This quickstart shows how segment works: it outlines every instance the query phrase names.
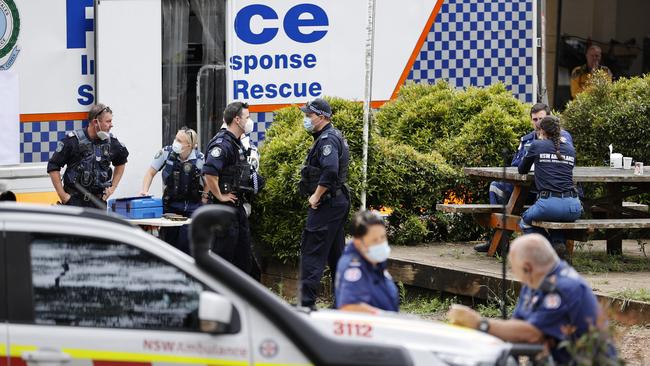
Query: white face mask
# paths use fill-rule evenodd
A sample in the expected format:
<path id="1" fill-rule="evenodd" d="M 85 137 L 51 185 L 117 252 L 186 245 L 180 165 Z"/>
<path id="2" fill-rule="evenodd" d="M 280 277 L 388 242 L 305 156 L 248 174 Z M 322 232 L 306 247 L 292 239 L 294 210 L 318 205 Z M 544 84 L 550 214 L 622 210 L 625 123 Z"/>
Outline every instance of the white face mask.
<path id="1" fill-rule="evenodd" d="M 245 134 L 249 134 L 253 131 L 254 125 L 253 119 L 249 118 L 246 120 L 245 128 L 244 126 L 244 132 Z"/>
<path id="2" fill-rule="evenodd" d="M 172 149 L 174 153 L 179 154 L 181 153 L 182 149 L 182 144 L 179 142 L 175 140 L 172 145 Z"/>
<path id="3" fill-rule="evenodd" d="M 377 263 L 382 263 L 386 261 L 391 253 L 391 249 L 387 241 L 372 246 L 368 248 L 366 255 L 367 259 L 372 262 Z"/>
<path id="4" fill-rule="evenodd" d="M 110 137 L 109 133 L 101 130 L 101 126 L 98 120 L 97 125 L 97 137 L 102 140 L 106 140 Z"/>

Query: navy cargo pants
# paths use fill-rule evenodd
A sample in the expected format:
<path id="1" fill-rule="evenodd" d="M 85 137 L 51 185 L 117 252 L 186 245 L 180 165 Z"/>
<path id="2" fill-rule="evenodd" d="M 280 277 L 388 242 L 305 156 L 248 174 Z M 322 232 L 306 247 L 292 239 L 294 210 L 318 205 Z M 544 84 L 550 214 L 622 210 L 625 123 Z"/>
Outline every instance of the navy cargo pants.
<path id="1" fill-rule="evenodd" d="M 334 276 L 337 264 L 345 245 L 345 227 L 350 207 L 350 202 L 347 192 L 343 192 L 332 198 L 320 203 L 317 209 L 308 208 L 307 221 L 302 235 L 301 248 L 301 302 L 302 306 L 310 307 L 314 306 L 318 293 L 321 280 L 326 262 L 332 274 L 332 289 L 334 285 Z"/>
<path id="2" fill-rule="evenodd" d="M 237 267 L 241 270 L 250 275 L 252 263 L 252 247 L 249 223 L 244 207 L 241 205 L 234 206 L 237 210 L 237 216 L 224 236 L 215 236 L 212 246 L 212 251 Z"/>

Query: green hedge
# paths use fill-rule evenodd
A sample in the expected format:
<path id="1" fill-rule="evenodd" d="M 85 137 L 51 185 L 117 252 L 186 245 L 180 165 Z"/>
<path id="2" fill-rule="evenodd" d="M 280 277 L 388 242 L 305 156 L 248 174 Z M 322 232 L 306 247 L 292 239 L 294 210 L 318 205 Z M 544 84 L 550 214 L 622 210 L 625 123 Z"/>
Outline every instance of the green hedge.
<path id="1" fill-rule="evenodd" d="M 460 171 L 463 166 L 501 165 L 501 149 L 514 152 L 518 144 L 518 138 L 530 130 L 529 107 L 516 100 L 501 83 L 487 88 L 470 88 L 464 91 L 455 90 L 446 83 L 440 82 L 434 85 L 411 84 L 402 88 L 397 99 L 386 104 L 376 114 L 370 133 L 367 202 L 368 206 L 378 208 L 382 206 L 392 208 L 389 234 L 391 242 L 397 244 L 413 244 L 435 240 L 474 240 L 484 234 L 471 217 L 458 215 L 446 216 L 435 211 L 435 205 L 441 202 L 451 193 L 468 198 L 475 202 L 487 200 L 487 184 L 468 181 Z M 271 255 L 281 260 L 289 260 L 297 257 L 307 209 L 306 198 L 298 195 L 299 170 L 313 139 L 302 127 L 303 115 L 296 106 L 277 111 L 261 151 L 261 172 L 267 179 L 267 186 L 255 203 L 252 226 L 254 236 Z M 350 146 L 351 157 L 349 182 L 352 192 L 352 213 L 358 208 L 361 189 L 362 124 L 363 113 L 362 104 L 337 98 L 329 98 L 333 113 L 333 124 L 345 134 Z"/>
<path id="2" fill-rule="evenodd" d="M 643 77 L 624 78 L 611 84 L 602 74 L 594 77 L 590 86 L 575 99 L 568 104 L 561 117 L 562 124 L 572 134 L 577 152 L 577 160 L 579 165 L 587 165 L 600 166 L 608 164 L 609 158 L 608 144 L 614 144 L 614 151 L 626 155 L 650 165 L 650 74 Z"/>

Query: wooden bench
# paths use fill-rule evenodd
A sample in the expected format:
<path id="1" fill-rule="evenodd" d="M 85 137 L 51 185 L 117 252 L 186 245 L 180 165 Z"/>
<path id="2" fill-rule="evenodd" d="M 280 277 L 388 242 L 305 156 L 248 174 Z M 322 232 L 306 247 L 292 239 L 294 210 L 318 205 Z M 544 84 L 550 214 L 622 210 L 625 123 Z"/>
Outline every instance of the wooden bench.
<path id="1" fill-rule="evenodd" d="M 642 204 L 634 202 L 628 202 L 626 201 L 622 203 L 622 207 L 625 209 L 629 209 L 638 211 L 643 212 L 648 212 L 649 210 L 649 206 L 645 204 Z M 600 207 L 594 206 L 596 207 L 592 207 L 592 212 L 603 212 L 607 211 Z"/>
<path id="2" fill-rule="evenodd" d="M 502 212 L 503 206 L 499 204 L 436 204 L 436 210 L 441 212 L 448 213 L 454 213 L 477 214 L 486 214 L 497 213 Z M 525 206 L 524 209 L 526 209 L 530 206 Z"/>

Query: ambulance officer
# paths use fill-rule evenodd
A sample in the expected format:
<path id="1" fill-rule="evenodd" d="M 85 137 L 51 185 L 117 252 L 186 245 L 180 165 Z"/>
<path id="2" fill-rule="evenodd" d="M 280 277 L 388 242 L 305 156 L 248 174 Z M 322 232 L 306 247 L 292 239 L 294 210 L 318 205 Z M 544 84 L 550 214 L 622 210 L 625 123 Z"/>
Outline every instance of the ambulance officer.
<path id="1" fill-rule="evenodd" d="M 590 286 L 570 265 L 559 259 L 557 255 L 546 238 L 538 234 L 522 235 L 512 242 L 508 257 L 514 277 L 521 281 L 523 285 L 512 318 L 508 320 L 481 318 L 480 314 L 466 306 L 453 305 L 448 314 L 450 321 L 455 324 L 477 329 L 513 343 L 543 343 L 557 365 L 572 365 L 572 357 L 562 343 L 566 341 L 574 345 L 577 340 L 588 332 L 599 332 L 605 336 L 591 337 L 594 341 L 586 356 L 590 360 L 603 359 L 616 360 L 616 351 L 610 338 L 606 333 L 606 319 Z M 602 364 L 617 365 L 617 362 L 607 362 Z"/>
<path id="2" fill-rule="evenodd" d="M 545 229 L 532 226 L 534 220 L 570 222 L 577 220 L 582 215 L 582 206 L 578 197 L 578 192 L 573 182 L 573 169 L 575 165 L 576 152 L 573 146 L 561 138 L 560 120 L 554 116 L 547 116 L 540 123 L 539 139 L 534 141 L 530 146 L 524 158 L 519 165 L 518 170 L 520 174 L 527 174 L 534 163 L 535 167 L 535 185 L 538 191 L 537 199 L 533 205 L 522 214 L 520 226 L 525 233 L 539 233 L 546 236 L 562 258 L 566 253 L 566 246 L 563 230 L 550 230 L 548 233 Z"/>
<path id="3" fill-rule="evenodd" d="M 344 252 L 339 261 L 336 274 L 335 293 L 336 308 L 341 310 L 363 312 L 377 314 L 383 311 L 390 311 L 397 312 L 399 308 L 399 296 L 397 288 L 386 268 L 386 261 L 390 253 L 390 248 L 388 244 L 384 220 L 376 211 L 359 211 L 352 220 L 351 234 L 353 238 L 346 246 Z"/>
<path id="4" fill-rule="evenodd" d="M 58 142 L 56 150 L 47 163 L 47 171 L 62 204 L 68 205 L 97 208 L 91 199 L 87 194 L 94 196 L 104 203 L 113 193 L 118 186 L 123 174 L 129 153 L 126 147 L 111 133 L 113 117 L 112 110 L 106 105 L 100 103 L 91 107 L 88 116 L 89 126 L 68 133 L 65 138 Z M 60 171 L 66 165 L 62 183 Z M 77 189 L 75 184 L 79 184 L 84 191 Z"/>
<path id="5" fill-rule="evenodd" d="M 308 198 L 308 210 L 306 223 L 303 231 L 301 245 L 301 305 L 308 307 L 314 307 L 325 265 L 327 262 L 332 273 L 336 273 L 336 266 L 344 247 L 344 228 L 350 206 L 349 193 L 345 184 L 348 176 L 349 154 L 348 144 L 341 132 L 331 124 L 332 111 L 329 103 L 323 99 L 317 98 L 300 108 L 305 114 L 303 122 L 304 128 L 313 135 L 314 142 L 308 153 L 301 171 L 301 180 L 299 184 L 299 191 Z"/>
<path id="6" fill-rule="evenodd" d="M 162 170 L 163 188 L 163 207 L 165 213 L 174 213 L 189 218 L 202 203 L 203 183 L 201 171 L 205 161 L 204 155 L 198 149 L 198 140 L 197 133 L 193 130 L 185 127 L 178 131 L 172 144 L 164 147 L 157 152 L 143 179 L 141 195 L 145 196 L 149 195 L 149 189 L 155 175 Z M 180 250 L 189 254 L 189 235 L 187 225 L 179 227 L 162 228 L 161 237 Z"/>

